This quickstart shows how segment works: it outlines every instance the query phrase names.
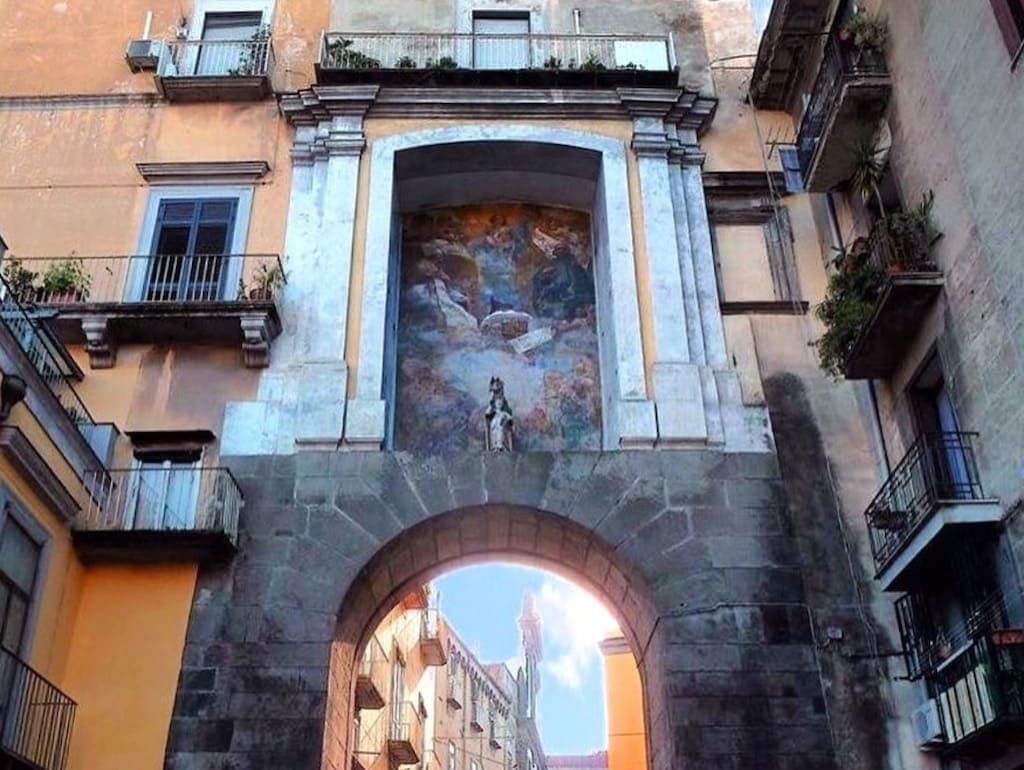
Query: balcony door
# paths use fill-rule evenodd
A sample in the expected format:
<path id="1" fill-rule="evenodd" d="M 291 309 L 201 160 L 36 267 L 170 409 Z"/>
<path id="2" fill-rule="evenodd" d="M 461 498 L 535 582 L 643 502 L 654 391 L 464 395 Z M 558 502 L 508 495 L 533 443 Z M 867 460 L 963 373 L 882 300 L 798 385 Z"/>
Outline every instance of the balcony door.
<path id="1" fill-rule="evenodd" d="M 136 460 L 127 492 L 125 524 L 128 528 L 136 530 L 182 530 L 195 529 L 200 477 L 198 457 L 179 455 L 163 457 L 156 456 Z"/>
<path id="2" fill-rule="evenodd" d="M 144 301 L 208 301 L 226 299 L 229 254 L 233 235 L 238 201 L 234 199 L 204 199 L 192 200 L 171 199 L 161 201 L 155 226 L 143 296 Z"/>
<path id="3" fill-rule="evenodd" d="M 0 654 L 0 722 L 4 727 L 3 739 L 9 746 L 12 737 L 20 733 L 31 703 L 26 690 L 23 669 L 17 664 L 28 623 L 29 613 L 41 555 L 41 545 L 12 516 L 8 508 L 0 532 L 0 644 L 4 652 Z"/>
<path id="4" fill-rule="evenodd" d="M 528 13 L 477 12 L 473 14 L 474 58 L 473 65 L 475 69 L 526 69 L 530 67 L 530 22 Z"/>
<path id="5" fill-rule="evenodd" d="M 404 734 L 402 725 L 403 715 L 403 703 L 406 697 L 405 682 L 405 662 L 402 658 L 400 651 L 396 649 L 394 662 L 392 666 L 391 696 L 392 700 L 390 705 L 391 717 L 391 729 L 389 737 L 393 740 L 401 740 L 409 737 Z"/>
<path id="6" fill-rule="evenodd" d="M 970 461 L 948 388 L 945 382 L 938 357 L 933 357 L 918 376 L 911 390 L 912 399 L 918 430 L 925 439 L 928 455 L 928 466 L 934 475 L 935 491 L 939 499 L 969 499 L 973 497 L 973 488 L 969 466 Z"/>

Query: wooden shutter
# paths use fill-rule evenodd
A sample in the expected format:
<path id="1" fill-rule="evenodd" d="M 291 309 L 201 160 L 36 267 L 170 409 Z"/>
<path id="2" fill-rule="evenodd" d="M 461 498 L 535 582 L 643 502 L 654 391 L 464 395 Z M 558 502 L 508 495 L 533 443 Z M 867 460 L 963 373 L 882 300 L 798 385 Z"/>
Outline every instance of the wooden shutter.
<path id="1" fill-rule="evenodd" d="M 1022 21 L 1024 21 L 1024 4 L 1019 0 L 990 0 L 996 20 L 1008 51 L 1011 56 L 1015 56 L 1022 43 Z"/>

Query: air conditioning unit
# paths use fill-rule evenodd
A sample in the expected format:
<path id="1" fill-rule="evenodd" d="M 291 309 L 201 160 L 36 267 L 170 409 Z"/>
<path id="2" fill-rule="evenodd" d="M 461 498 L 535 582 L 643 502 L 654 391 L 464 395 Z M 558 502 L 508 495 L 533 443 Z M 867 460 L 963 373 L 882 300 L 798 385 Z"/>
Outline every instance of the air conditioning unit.
<path id="1" fill-rule="evenodd" d="M 132 71 L 137 72 L 145 70 L 156 70 L 162 49 L 162 41 L 149 39 L 138 39 L 129 42 L 126 52 L 126 59 Z"/>
<path id="2" fill-rule="evenodd" d="M 933 699 L 928 699 L 924 704 L 916 709 L 913 715 L 913 725 L 916 742 L 922 748 L 934 747 L 945 743 L 937 702 Z"/>

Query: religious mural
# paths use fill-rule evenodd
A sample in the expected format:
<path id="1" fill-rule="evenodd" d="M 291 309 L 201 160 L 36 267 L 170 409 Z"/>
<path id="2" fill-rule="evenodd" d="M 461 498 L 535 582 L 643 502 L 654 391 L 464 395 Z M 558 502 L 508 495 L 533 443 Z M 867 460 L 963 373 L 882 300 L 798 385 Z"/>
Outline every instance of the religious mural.
<path id="1" fill-rule="evenodd" d="M 600 386 L 590 223 L 588 214 L 566 209 L 516 204 L 502 204 L 441 209 L 409 215 L 404 218 L 398 339 L 398 367 L 395 447 L 438 454 L 486 447 L 487 412 L 494 377 L 501 378 L 515 421 L 515 450 L 598 450 L 601 444 Z"/>

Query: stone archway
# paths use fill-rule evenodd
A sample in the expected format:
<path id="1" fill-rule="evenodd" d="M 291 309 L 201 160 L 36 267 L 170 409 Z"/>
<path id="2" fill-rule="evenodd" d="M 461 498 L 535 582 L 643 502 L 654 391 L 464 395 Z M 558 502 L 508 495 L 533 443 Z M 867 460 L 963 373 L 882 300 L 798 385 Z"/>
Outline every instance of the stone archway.
<path id="1" fill-rule="evenodd" d="M 774 454 L 694 450 L 664 451 L 490 453 L 424 457 L 398 452 L 362 453 L 344 452 L 222 458 L 237 477 L 246 501 L 237 557 L 231 562 L 202 568 L 191 613 L 167 751 L 166 769 L 347 770 L 342 729 L 325 739 L 325 726 L 348 721 L 347 681 L 360 634 L 401 587 L 457 560 L 512 553 L 563 570 L 598 592 L 622 618 L 643 668 L 651 769 L 752 766 L 833 768 L 832 746 L 794 534 L 788 522 Z M 423 532 L 431 532 L 434 551 L 412 551 Z M 600 555 L 609 565 L 588 569 L 584 553 Z"/>
<path id="2" fill-rule="evenodd" d="M 491 504 L 461 508 L 426 520 L 402 532 L 379 551 L 354 580 L 342 604 L 332 653 L 324 743 L 323 767 L 343 767 L 349 752 L 354 682 L 352 674 L 366 641 L 386 613 L 414 588 L 453 568 L 488 561 L 508 561 L 542 568 L 577 583 L 601 599 L 618 622 L 638 666 L 645 694 L 648 680 L 658 686 L 663 684 L 658 661 L 648 661 L 645 653 L 658 617 L 651 590 L 638 571 L 592 530 L 564 516 L 522 506 Z M 645 722 L 650 736 L 652 718 L 663 712 L 664 694 L 653 692 L 645 704 Z"/>

